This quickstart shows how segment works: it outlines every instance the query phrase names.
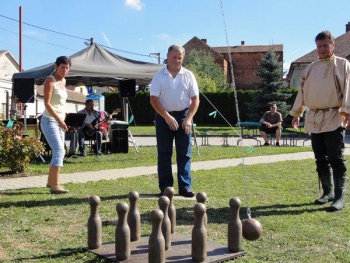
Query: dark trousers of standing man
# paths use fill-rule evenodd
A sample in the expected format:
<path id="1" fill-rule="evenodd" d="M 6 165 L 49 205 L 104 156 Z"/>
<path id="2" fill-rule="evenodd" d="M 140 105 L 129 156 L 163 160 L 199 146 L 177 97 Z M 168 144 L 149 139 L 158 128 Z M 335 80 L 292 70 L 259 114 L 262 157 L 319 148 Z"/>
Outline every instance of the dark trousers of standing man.
<path id="1" fill-rule="evenodd" d="M 331 170 L 333 171 L 334 189 L 334 201 L 341 199 L 343 200 L 343 194 L 347 173 L 346 160 L 344 157 L 344 150 L 345 146 L 344 142 L 345 134 L 345 129 L 340 127 L 334 131 L 321 133 L 312 133 L 311 136 L 312 146 L 315 156 L 318 175 L 323 187 L 324 192 L 333 191 L 332 175 Z"/>
<path id="2" fill-rule="evenodd" d="M 177 114 L 172 115 L 177 121 L 179 126 L 178 130 L 174 131 L 171 130 L 165 120 L 160 115 L 156 114 L 155 118 L 157 143 L 158 159 L 158 171 L 159 187 L 162 193 L 166 187 L 173 186 L 172 164 L 173 142 L 175 138 L 175 142 L 177 167 L 177 174 L 179 193 L 188 190 L 192 190 L 191 181 L 191 133 L 186 134 L 182 126 L 182 122 L 185 118 L 187 111 Z"/>

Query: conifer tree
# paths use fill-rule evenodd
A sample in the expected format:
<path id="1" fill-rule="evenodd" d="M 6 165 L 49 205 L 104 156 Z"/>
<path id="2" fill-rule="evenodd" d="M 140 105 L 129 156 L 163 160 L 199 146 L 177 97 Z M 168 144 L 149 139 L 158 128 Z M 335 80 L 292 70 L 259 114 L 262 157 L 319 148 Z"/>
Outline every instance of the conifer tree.
<path id="1" fill-rule="evenodd" d="M 288 86 L 287 82 L 283 80 L 283 68 L 282 63 L 278 61 L 278 57 L 274 51 L 271 48 L 266 54 L 264 58 L 260 63 L 256 75 L 261 78 L 261 82 L 257 84 L 258 90 L 256 94 L 253 98 L 252 102 L 247 103 L 248 107 L 250 111 L 248 115 L 251 121 L 259 121 L 265 112 L 269 109 L 269 105 L 273 103 L 277 103 L 278 110 L 282 115 L 283 117 L 287 117 L 290 106 L 286 102 L 288 98 L 292 96 L 292 94 L 285 93 Z"/>

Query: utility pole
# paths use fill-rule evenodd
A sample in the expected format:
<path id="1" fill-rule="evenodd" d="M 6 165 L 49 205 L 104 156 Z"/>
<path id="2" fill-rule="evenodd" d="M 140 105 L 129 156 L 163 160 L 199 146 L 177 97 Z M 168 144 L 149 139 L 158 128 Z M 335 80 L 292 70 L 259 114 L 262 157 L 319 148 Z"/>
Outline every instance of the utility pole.
<path id="1" fill-rule="evenodd" d="M 86 41 L 83 43 L 87 46 L 92 46 L 94 43 L 94 38 L 90 37 L 92 38 L 89 39 L 90 43 Z"/>
<path id="2" fill-rule="evenodd" d="M 158 64 L 162 64 L 160 62 L 160 53 L 150 53 L 151 56 L 157 56 L 158 60 Z"/>
<path id="3" fill-rule="evenodd" d="M 20 6 L 19 9 L 19 72 L 22 72 L 23 71 L 22 58 L 22 6 Z"/>

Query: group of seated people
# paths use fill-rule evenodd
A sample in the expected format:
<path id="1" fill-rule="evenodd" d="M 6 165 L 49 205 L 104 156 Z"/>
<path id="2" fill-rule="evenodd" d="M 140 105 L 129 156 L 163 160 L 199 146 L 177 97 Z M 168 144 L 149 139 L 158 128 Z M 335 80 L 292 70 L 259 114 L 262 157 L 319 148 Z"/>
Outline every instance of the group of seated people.
<path id="1" fill-rule="evenodd" d="M 88 99 L 85 103 L 85 108 L 77 113 L 80 114 L 86 114 L 85 120 L 81 127 L 70 127 L 70 130 L 66 132 L 66 139 L 70 141 L 70 145 L 69 150 L 68 157 L 75 156 L 77 147 L 80 153 L 80 156 L 86 156 L 87 154 L 85 144 L 85 140 L 90 139 L 95 141 L 95 152 L 98 156 L 102 154 L 102 140 L 104 136 L 107 137 L 108 135 L 108 124 L 107 122 L 110 116 L 107 112 L 103 111 L 98 111 L 94 110 L 94 100 Z"/>

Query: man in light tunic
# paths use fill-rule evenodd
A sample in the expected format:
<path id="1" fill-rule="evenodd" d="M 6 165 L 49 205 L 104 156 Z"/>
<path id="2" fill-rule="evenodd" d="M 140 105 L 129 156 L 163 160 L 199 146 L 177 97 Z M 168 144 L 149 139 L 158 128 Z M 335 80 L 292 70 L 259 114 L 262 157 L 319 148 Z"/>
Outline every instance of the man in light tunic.
<path id="1" fill-rule="evenodd" d="M 289 114 L 293 116 L 292 125 L 297 130 L 300 118 L 303 114 L 306 107 L 309 108 L 305 118 L 305 130 L 311 134 L 312 147 L 316 161 L 316 170 L 323 190 L 323 194 L 319 199 L 315 200 L 315 204 L 325 204 L 330 201 L 333 201 L 332 205 L 327 209 L 330 213 L 344 208 L 344 190 L 347 173 L 346 161 L 344 157 L 344 148 L 345 128 L 350 129 L 350 63 L 346 59 L 335 56 L 333 53 L 335 45 L 334 38 L 329 31 L 322 31 L 315 38 L 319 59 L 306 67 L 301 76 L 301 87 L 298 93 L 292 109 Z"/>

